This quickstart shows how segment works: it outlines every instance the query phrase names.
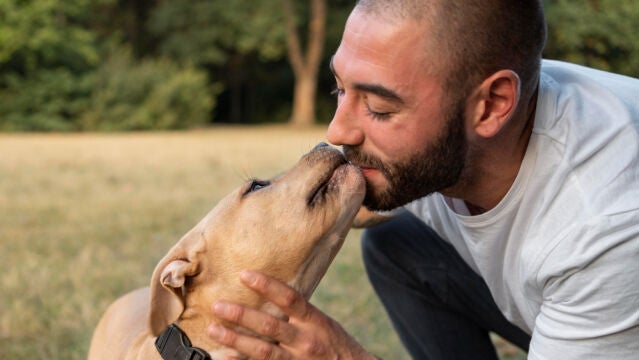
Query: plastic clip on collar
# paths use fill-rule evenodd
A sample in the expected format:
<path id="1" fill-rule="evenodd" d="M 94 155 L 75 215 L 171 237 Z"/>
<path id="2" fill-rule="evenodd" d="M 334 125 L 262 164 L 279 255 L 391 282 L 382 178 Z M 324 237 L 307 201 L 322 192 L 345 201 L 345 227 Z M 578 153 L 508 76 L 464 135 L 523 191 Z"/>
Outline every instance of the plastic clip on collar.
<path id="1" fill-rule="evenodd" d="M 190 341 L 184 332 L 176 325 L 172 324 L 162 333 L 158 337 L 155 342 L 156 348 L 164 360 L 211 360 L 209 354 L 203 350 L 192 346 Z"/>

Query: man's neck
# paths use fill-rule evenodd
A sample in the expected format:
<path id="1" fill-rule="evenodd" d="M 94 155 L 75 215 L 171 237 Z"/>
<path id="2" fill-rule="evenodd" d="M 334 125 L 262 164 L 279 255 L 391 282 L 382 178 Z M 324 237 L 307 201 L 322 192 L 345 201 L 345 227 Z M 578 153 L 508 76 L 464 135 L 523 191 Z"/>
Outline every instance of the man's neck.
<path id="1" fill-rule="evenodd" d="M 513 117 L 511 126 L 493 138 L 487 140 L 482 144 L 477 145 L 476 149 L 470 149 L 470 155 L 468 162 L 467 171 L 457 185 L 443 191 L 442 194 L 464 200 L 471 215 L 477 215 L 485 212 L 497 206 L 506 195 L 515 181 L 524 159 L 534 124 L 537 95 L 536 92 L 531 100 L 522 112 L 518 119 Z"/>

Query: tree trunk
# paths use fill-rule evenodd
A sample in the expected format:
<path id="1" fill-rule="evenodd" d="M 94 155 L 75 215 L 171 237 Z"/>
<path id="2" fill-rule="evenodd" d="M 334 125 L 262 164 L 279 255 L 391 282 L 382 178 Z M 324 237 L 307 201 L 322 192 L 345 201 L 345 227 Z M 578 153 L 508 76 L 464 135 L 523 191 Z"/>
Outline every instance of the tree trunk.
<path id="1" fill-rule="evenodd" d="M 306 54 L 303 54 L 300 39 L 295 20 L 295 8 L 292 0 L 283 0 L 287 36 L 288 57 L 295 76 L 295 85 L 292 114 L 289 123 L 294 126 L 304 127 L 312 125 L 315 120 L 315 100 L 317 89 L 317 78 L 324 45 L 326 20 L 326 0 L 310 0 L 310 18 L 308 26 Z"/>
<path id="2" fill-rule="evenodd" d="M 294 126 L 301 127 L 311 126 L 315 120 L 315 102 L 317 82 L 316 77 L 312 74 L 306 73 L 296 75 L 294 91 L 293 105 L 292 114 L 289 123 Z"/>

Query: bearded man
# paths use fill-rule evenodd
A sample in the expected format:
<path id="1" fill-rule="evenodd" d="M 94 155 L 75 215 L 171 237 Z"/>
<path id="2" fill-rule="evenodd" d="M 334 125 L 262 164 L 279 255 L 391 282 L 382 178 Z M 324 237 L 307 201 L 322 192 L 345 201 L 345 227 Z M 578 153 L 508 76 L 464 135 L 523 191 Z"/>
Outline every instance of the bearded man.
<path id="1" fill-rule="evenodd" d="M 368 275 L 406 348 L 415 359 L 497 359 L 488 334 L 493 331 L 527 351 L 530 359 L 637 359 L 639 352 L 639 168 L 639 80 L 557 61 L 541 60 L 547 30 L 541 0 L 359 0 L 348 19 L 341 43 L 330 63 L 336 82 L 337 109 L 326 136 L 331 143 L 342 146 L 348 159 L 362 169 L 367 183 L 367 196 L 356 222 L 369 227 L 363 234 L 363 253 Z M 210 336 L 256 359 L 373 359 L 343 328 L 284 284 L 256 273 L 244 273 L 244 282 L 279 306 L 289 317 L 287 322 L 234 304 L 218 303 L 212 307 L 217 315 L 278 341 L 274 344 L 220 327 L 211 327 Z"/>

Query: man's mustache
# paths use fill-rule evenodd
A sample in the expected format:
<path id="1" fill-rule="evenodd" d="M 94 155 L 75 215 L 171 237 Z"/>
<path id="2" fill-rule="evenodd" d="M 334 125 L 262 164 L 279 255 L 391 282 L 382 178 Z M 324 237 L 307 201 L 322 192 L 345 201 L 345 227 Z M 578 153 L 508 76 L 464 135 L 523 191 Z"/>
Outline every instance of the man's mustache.
<path id="1" fill-rule="evenodd" d="M 382 173 L 387 174 L 388 170 L 384 163 L 377 157 L 373 155 L 362 152 L 360 148 L 348 145 L 342 145 L 344 155 L 348 161 L 349 161 L 360 167 L 367 168 L 374 168 L 380 170 Z"/>

